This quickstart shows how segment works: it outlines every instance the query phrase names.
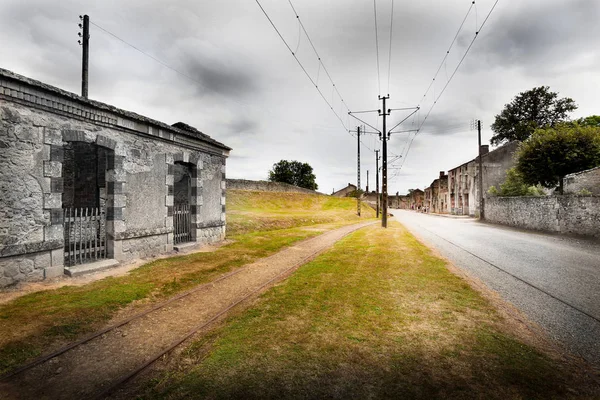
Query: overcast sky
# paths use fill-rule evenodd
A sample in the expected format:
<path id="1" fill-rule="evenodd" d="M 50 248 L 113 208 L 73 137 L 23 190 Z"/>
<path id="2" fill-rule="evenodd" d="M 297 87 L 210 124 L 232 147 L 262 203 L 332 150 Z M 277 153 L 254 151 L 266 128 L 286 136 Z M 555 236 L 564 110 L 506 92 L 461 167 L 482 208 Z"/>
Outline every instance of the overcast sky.
<path id="1" fill-rule="evenodd" d="M 0 67 L 79 94 L 81 49 L 77 42 L 79 14 L 89 14 L 91 21 L 173 68 L 168 68 L 91 25 L 89 97 L 171 124 L 182 120 L 234 149 L 227 163 L 228 178 L 266 179 L 273 164 L 282 159 L 308 162 L 314 169 L 320 191 L 327 193 L 356 181 L 356 139 L 343 128 L 357 129 L 327 78 L 287 0 L 260 0 L 261 4 L 342 121 L 337 118 L 299 66 L 254 0 L 134 0 L 104 0 L 100 2 L 31 0 L 0 0 Z M 600 0 L 500 0 L 470 51 L 406 153 L 407 145 L 414 133 L 393 134 L 388 146 L 390 154 L 389 193 L 428 186 L 438 174 L 465 162 L 477 155 L 477 134 L 468 127 L 474 117 L 483 120 L 483 143 L 489 142 L 492 119 L 517 93 L 542 85 L 574 99 L 579 107 L 572 117 L 600 114 Z M 379 47 L 379 78 L 378 74 L 373 1 L 362 0 L 294 0 L 294 6 L 324 64 L 350 111 L 381 109 L 378 94 L 389 94 L 388 109 L 421 105 L 421 111 L 397 129 L 409 130 L 419 126 L 496 0 L 477 0 L 426 98 L 422 99 L 471 4 L 471 0 L 395 0 L 392 21 L 391 0 L 376 0 Z M 370 189 L 374 189 L 375 156 L 372 151 L 382 145 L 373 134 L 362 137 L 362 189 L 370 170 Z M 394 111 L 389 118 L 388 129 L 406 116 L 407 111 Z M 374 114 L 359 115 L 381 130 L 381 119 Z M 389 57 L 390 26 L 393 20 L 391 61 Z"/>

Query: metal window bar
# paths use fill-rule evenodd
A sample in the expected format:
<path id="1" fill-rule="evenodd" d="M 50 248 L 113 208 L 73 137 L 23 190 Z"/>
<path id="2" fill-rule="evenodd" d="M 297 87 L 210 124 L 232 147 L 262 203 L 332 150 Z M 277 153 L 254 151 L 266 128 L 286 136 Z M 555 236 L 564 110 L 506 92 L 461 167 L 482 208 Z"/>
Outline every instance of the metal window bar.
<path id="1" fill-rule="evenodd" d="M 106 258 L 106 214 L 104 208 L 94 207 L 88 208 L 66 208 L 63 210 L 64 214 L 64 237 L 65 247 L 64 249 L 65 265 L 70 266 L 94 261 Z"/>
<path id="2" fill-rule="evenodd" d="M 178 244 L 179 243 L 187 242 L 191 241 L 191 218 L 190 205 L 186 204 L 178 204 L 173 207 L 174 229 L 174 243 Z"/>

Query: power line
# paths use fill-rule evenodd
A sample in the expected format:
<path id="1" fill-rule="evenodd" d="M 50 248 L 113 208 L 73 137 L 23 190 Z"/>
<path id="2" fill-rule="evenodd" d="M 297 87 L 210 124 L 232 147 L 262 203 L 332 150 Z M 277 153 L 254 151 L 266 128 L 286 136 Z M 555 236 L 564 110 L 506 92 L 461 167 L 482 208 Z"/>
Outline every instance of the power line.
<path id="1" fill-rule="evenodd" d="M 146 52 L 110 31 L 94 22 L 90 19 L 90 23 L 102 31 L 128 46 L 163 66 L 169 69 L 203 88 L 207 91 L 214 93 L 225 98 L 225 99 L 237 104 L 242 107 L 247 108 L 254 108 L 256 107 L 237 100 L 231 97 L 226 97 L 217 91 L 206 86 L 200 81 L 177 69 L 156 57 Z M 281 116 L 273 111 L 263 107 L 258 107 L 264 112 L 269 114 L 282 121 L 292 123 L 288 120 L 281 118 Z M 299 121 L 292 122 L 295 124 L 301 123 Z"/>
<path id="2" fill-rule="evenodd" d="M 433 85 L 442 67 L 445 63 L 450 53 L 450 51 L 454 45 L 464 25 L 464 24 L 468 17 L 476 1 L 472 1 L 471 5 L 468 10 L 451 43 L 434 76 L 423 96 L 418 104 L 420 105 L 426 97 L 429 91 Z"/>
<path id="3" fill-rule="evenodd" d="M 287 42 L 283 37 L 280 32 L 263 7 L 258 0 L 255 0 L 257 4 L 260 8 L 263 13 L 270 23 L 292 55 L 307 77 L 311 82 L 315 88 L 319 93 L 328 106 L 338 119 L 344 128 L 344 130 L 348 131 L 348 129 L 341 118 L 338 114 L 334 109 L 331 103 L 328 101 L 316 82 L 313 79 L 305 68 L 300 61 L 297 56 L 292 50 Z M 319 59 L 319 63 L 322 65 L 320 58 Z M 335 84 L 333 87 L 335 88 Z"/>
<path id="4" fill-rule="evenodd" d="M 393 28 L 394 6 L 394 2 L 395 1 L 391 0 L 391 7 L 390 28 L 390 36 L 389 47 L 388 68 L 388 94 L 390 91 L 390 86 L 391 66 L 392 46 Z"/>
<path id="5" fill-rule="evenodd" d="M 314 52 L 318 59 L 319 63 L 319 69 L 322 67 L 326 74 L 335 91 L 339 97 L 342 103 L 346 108 L 347 111 L 350 111 L 349 108 L 345 102 L 333 80 L 329 72 L 325 66 L 312 41 L 299 15 L 296 11 L 295 7 L 293 5 L 291 0 L 288 0 L 288 4 L 289 3 L 295 15 L 299 22 L 300 26 L 304 32 Z"/>
<path id="6" fill-rule="evenodd" d="M 379 55 L 378 34 L 377 15 L 376 4 L 376 0 L 373 0 L 374 10 L 375 29 L 376 49 L 377 72 L 378 80 L 378 95 L 381 94 L 380 70 L 379 61 Z"/>
<path id="7" fill-rule="evenodd" d="M 401 167 L 403 166 L 411 147 L 415 137 L 417 136 L 425 122 L 431 113 L 434 107 L 439 99 L 445 91 L 449 84 L 452 80 L 461 65 L 472 47 L 479 34 L 485 25 L 491 14 L 493 12 L 499 1 L 500 0 L 496 0 L 479 28 L 479 30 L 475 32 L 474 36 L 461 59 L 443 88 L 434 101 L 428 112 L 418 128 L 417 131 L 411 139 L 405 154 Z M 461 26 L 465 23 L 463 19 L 463 23 Z M 475 3 L 473 1 L 472 5 Z"/>

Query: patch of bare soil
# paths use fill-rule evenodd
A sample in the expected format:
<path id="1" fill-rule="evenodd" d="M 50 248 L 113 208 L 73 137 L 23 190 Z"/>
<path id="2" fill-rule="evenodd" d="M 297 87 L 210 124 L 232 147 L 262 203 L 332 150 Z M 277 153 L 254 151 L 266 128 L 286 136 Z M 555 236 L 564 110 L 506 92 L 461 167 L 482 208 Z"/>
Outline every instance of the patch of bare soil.
<path id="1" fill-rule="evenodd" d="M 0 384 L 0 394 L 3 399 L 75 399 L 90 398 L 117 380 L 151 359 L 195 327 L 214 318 L 217 314 L 288 270 L 293 265 L 299 266 L 331 246 L 348 233 L 375 222 L 366 222 L 337 229 L 297 244 L 271 256 L 243 267 L 240 272 L 227 278 L 206 286 L 201 290 L 144 316 L 34 368 Z M 117 321 L 111 321 L 110 326 Z"/>
<path id="2" fill-rule="evenodd" d="M 21 282 L 14 286 L 0 291 L 0 304 L 9 302 L 17 298 L 34 292 L 57 289 L 66 286 L 82 286 L 107 277 L 114 277 L 123 276 L 142 265 L 154 260 L 172 257 L 179 254 L 188 254 L 202 252 L 212 252 L 225 245 L 232 243 L 232 240 L 225 240 L 218 243 L 192 247 L 150 258 L 139 259 L 128 263 L 119 265 L 112 268 L 92 273 L 75 277 L 70 277 L 66 275 L 40 282 Z"/>

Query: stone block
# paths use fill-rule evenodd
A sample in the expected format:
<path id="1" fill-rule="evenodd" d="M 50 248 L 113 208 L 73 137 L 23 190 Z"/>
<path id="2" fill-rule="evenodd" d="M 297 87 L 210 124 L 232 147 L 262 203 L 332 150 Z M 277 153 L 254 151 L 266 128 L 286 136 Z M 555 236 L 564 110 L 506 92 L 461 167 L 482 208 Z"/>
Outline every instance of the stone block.
<path id="1" fill-rule="evenodd" d="M 111 221 L 118 220 L 123 220 L 123 208 L 119 207 L 107 207 L 106 214 L 106 216 L 107 220 Z"/>
<path id="2" fill-rule="evenodd" d="M 34 261 L 34 268 L 38 270 L 42 270 L 46 268 L 51 266 L 51 253 L 50 251 L 46 251 L 44 252 L 38 253 L 33 257 Z"/>
<path id="3" fill-rule="evenodd" d="M 64 266 L 51 266 L 44 269 L 44 279 L 50 279 L 58 277 L 64 275 Z"/>
<path id="4" fill-rule="evenodd" d="M 59 225 L 57 224 L 55 225 L 44 226 L 44 240 L 48 241 L 52 240 L 53 241 L 63 240 L 64 236 L 64 229 L 62 224 Z"/>
<path id="5" fill-rule="evenodd" d="M 165 157 L 165 163 L 168 164 L 174 164 L 174 158 L 172 154 L 166 154 Z"/>
<path id="6" fill-rule="evenodd" d="M 170 195 L 166 195 L 168 196 L 165 196 L 165 204 L 168 208 L 169 207 L 174 205 L 174 196 Z"/>
<path id="7" fill-rule="evenodd" d="M 62 193 L 64 190 L 64 179 L 59 177 L 52 177 L 54 178 L 50 178 L 50 189 L 51 193 Z"/>
<path id="8" fill-rule="evenodd" d="M 54 209 L 50 209 L 50 224 L 53 225 L 57 225 L 62 226 L 62 225 L 64 221 L 64 212 L 62 208 L 52 208 Z"/>
<path id="9" fill-rule="evenodd" d="M 64 148 L 60 145 L 51 145 L 50 148 L 50 153 L 49 157 L 50 161 L 57 161 L 62 163 L 64 160 Z"/>
<path id="10" fill-rule="evenodd" d="M 173 158 L 174 162 L 184 162 L 184 154 L 183 152 L 179 152 L 174 154 L 173 153 Z"/>
<path id="11" fill-rule="evenodd" d="M 172 214 L 171 216 L 167 216 L 165 219 L 165 227 L 168 228 L 173 228 L 173 221 Z"/>
<path id="12" fill-rule="evenodd" d="M 64 248 L 59 248 L 61 249 L 57 249 L 51 250 L 51 266 L 54 267 L 61 267 L 61 269 L 64 265 Z"/>
<path id="13" fill-rule="evenodd" d="M 174 176 L 172 175 L 168 175 L 167 173 L 165 180 L 165 184 L 168 185 L 174 185 Z"/>
<path id="14" fill-rule="evenodd" d="M 76 130 L 63 130 L 62 133 L 62 140 L 65 142 L 74 142 L 72 141 L 85 142 L 86 140 L 86 136 L 84 131 Z"/>
<path id="15" fill-rule="evenodd" d="M 61 162 L 53 161 L 44 161 L 43 164 L 44 172 L 44 176 L 47 177 L 61 177 L 62 175 L 62 164 Z"/>
<path id="16" fill-rule="evenodd" d="M 113 204 L 112 202 L 113 207 L 118 208 L 122 208 L 126 207 L 127 200 L 127 196 L 124 194 L 115 194 L 112 196 Z"/>
<path id="17" fill-rule="evenodd" d="M 107 244 L 107 253 L 108 257 L 116 260 L 120 260 L 124 259 L 123 252 L 123 241 L 121 240 L 110 240 Z"/>
<path id="18" fill-rule="evenodd" d="M 108 169 L 113 169 L 118 170 L 123 168 L 124 160 L 125 156 L 115 155 L 114 153 L 110 153 L 108 154 L 107 155 L 107 165 Z"/>
<path id="19" fill-rule="evenodd" d="M 107 148 L 114 150 L 116 147 L 117 143 L 116 141 L 102 135 L 98 135 L 96 138 L 96 144 L 99 146 Z"/>
<path id="20" fill-rule="evenodd" d="M 49 194 L 44 194 L 44 209 L 51 209 L 62 208 L 62 195 L 59 193 L 47 193 Z"/>
<path id="21" fill-rule="evenodd" d="M 44 128 L 44 143 L 52 145 L 58 146 L 62 145 L 62 135 L 58 129 L 46 128 Z"/>

